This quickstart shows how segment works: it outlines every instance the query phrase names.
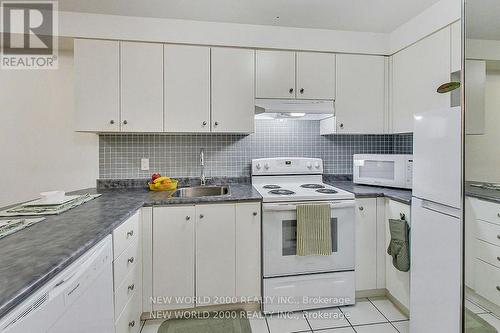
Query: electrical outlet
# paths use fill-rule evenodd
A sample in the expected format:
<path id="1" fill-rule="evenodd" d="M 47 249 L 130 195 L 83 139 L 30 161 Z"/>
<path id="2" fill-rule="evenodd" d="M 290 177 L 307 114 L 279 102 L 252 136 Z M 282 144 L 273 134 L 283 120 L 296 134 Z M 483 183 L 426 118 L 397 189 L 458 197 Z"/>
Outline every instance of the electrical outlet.
<path id="1" fill-rule="evenodd" d="M 149 159 L 147 158 L 142 158 L 141 161 L 141 170 L 144 171 L 148 171 L 149 169 Z"/>

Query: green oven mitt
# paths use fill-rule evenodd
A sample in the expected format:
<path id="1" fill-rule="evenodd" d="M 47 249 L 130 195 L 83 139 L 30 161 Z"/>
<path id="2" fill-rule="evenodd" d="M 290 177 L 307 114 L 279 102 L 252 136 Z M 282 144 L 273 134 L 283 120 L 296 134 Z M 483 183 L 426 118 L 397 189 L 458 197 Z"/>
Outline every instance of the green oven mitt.
<path id="1" fill-rule="evenodd" d="M 410 262 L 409 239 L 409 227 L 407 222 L 404 220 L 389 219 L 389 223 L 391 238 L 391 240 L 387 250 L 387 253 L 392 256 L 393 260 L 393 266 L 400 271 L 408 272 L 410 268 Z"/>

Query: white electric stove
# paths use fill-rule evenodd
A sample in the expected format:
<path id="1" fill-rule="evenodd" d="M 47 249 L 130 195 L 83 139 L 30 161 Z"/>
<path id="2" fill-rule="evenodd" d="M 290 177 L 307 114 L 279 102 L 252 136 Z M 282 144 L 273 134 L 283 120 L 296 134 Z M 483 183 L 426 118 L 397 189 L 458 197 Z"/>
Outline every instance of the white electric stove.
<path id="1" fill-rule="evenodd" d="M 323 164 L 321 159 L 309 158 L 270 158 L 252 160 L 252 184 L 263 197 L 262 231 L 263 265 L 263 309 L 265 313 L 285 312 L 352 304 L 355 302 L 354 247 L 354 211 L 355 203 L 353 194 L 322 182 Z M 331 207 L 332 254 L 328 256 L 296 256 L 296 207 L 300 204 L 311 204 L 313 203 L 327 204 Z"/>

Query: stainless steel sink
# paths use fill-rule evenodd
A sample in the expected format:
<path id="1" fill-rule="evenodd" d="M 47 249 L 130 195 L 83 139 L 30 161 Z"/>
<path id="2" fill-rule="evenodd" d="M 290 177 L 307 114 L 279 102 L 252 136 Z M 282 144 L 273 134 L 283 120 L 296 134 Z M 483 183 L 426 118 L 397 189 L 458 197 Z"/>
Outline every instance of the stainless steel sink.
<path id="1" fill-rule="evenodd" d="M 199 197 L 214 196 L 229 195 L 229 186 L 199 186 L 197 187 L 192 187 L 180 188 L 175 191 L 172 195 L 172 197 Z"/>

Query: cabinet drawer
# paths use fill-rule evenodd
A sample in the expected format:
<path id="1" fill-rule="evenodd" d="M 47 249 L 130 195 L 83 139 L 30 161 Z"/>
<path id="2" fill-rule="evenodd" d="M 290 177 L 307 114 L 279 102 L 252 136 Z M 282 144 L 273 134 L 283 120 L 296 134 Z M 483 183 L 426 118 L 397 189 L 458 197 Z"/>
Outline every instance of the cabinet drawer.
<path id="1" fill-rule="evenodd" d="M 140 267 L 141 255 L 139 244 L 137 240 L 128 246 L 117 259 L 116 258 L 113 264 L 114 284 L 115 288 L 120 285 L 127 274 L 133 269 L 137 267 L 141 268 Z"/>
<path id="2" fill-rule="evenodd" d="M 475 290 L 477 294 L 487 299 L 495 304 L 500 304 L 500 269 L 494 266 L 488 264 L 480 260 L 476 259 L 476 275 L 475 273 L 476 279 Z"/>
<path id="3" fill-rule="evenodd" d="M 133 242 L 138 239 L 139 216 L 139 212 L 137 212 L 120 226 L 116 228 L 113 232 L 113 246 L 114 260 Z"/>
<path id="4" fill-rule="evenodd" d="M 499 268 L 500 268 L 500 247 L 493 245 L 490 244 L 480 240 L 476 240 L 476 257 L 486 262 Z"/>
<path id="5" fill-rule="evenodd" d="M 500 226 L 495 224 L 490 223 L 479 220 L 476 220 L 476 238 L 490 243 L 495 245 L 500 246 Z"/>
<path id="6" fill-rule="evenodd" d="M 500 204 L 490 202 L 474 198 L 469 198 L 474 213 L 476 218 L 477 219 L 493 223 L 500 225 Z"/>
<path id="7" fill-rule="evenodd" d="M 123 280 L 119 286 L 115 286 L 115 291 L 114 295 L 115 299 L 115 314 L 120 314 L 123 309 L 132 296 L 136 294 L 140 294 L 142 286 L 142 271 L 140 265 L 131 270 Z"/>
<path id="8" fill-rule="evenodd" d="M 140 293 L 135 293 L 129 301 L 118 318 L 115 323 L 115 333 L 139 333 L 141 326 L 140 318 L 142 314 Z"/>

